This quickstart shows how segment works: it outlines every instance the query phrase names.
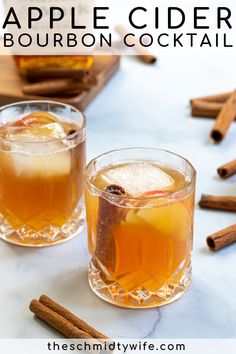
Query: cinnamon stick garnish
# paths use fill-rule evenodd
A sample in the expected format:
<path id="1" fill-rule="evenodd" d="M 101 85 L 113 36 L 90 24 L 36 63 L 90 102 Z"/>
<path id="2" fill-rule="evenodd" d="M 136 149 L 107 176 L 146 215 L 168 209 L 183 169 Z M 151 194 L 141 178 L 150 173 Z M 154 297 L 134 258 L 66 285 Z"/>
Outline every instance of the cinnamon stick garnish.
<path id="1" fill-rule="evenodd" d="M 26 69 L 25 74 L 25 79 L 30 82 L 40 81 L 44 79 L 69 78 L 73 78 L 80 79 L 88 75 L 89 75 L 89 70 L 85 69 L 64 68 L 50 67 L 46 67 L 44 68 L 30 69 Z"/>
<path id="2" fill-rule="evenodd" d="M 24 94 L 31 95 L 49 96 L 53 96 L 58 94 L 65 93 L 68 91 L 79 92 L 86 91 L 90 89 L 91 89 L 91 84 L 89 83 L 68 79 L 55 79 L 53 80 L 49 80 L 36 83 L 29 84 L 23 85 L 23 86 L 22 90 Z"/>
<path id="3" fill-rule="evenodd" d="M 223 107 L 223 103 L 214 102 L 210 102 L 202 100 L 194 100 L 193 99 L 191 108 L 192 110 L 192 116 L 194 117 L 198 117 L 215 118 L 218 116 Z"/>
<path id="4" fill-rule="evenodd" d="M 114 271 L 115 266 L 116 262 L 115 243 L 113 236 L 113 230 L 114 226 L 119 224 L 123 217 L 122 210 L 122 206 L 117 206 L 116 202 L 120 205 L 121 197 L 125 196 L 125 192 L 123 188 L 117 185 L 110 185 L 105 189 L 105 193 L 100 196 L 99 201 L 99 206 L 97 226 L 97 231 L 96 246 L 93 258 L 93 262 L 94 262 L 101 268 L 103 272 L 109 273 Z"/>
<path id="5" fill-rule="evenodd" d="M 234 91 L 230 96 L 226 102 L 224 104 L 218 116 L 217 117 L 216 122 L 211 132 L 211 136 L 215 143 L 220 143 L 224 138 L 236 116 L 236 91 Z"/>
<path id="6" fill-rule="evenodd" d="M 80 329 L 74 325 L 64 317 L 53 311 L 49 308 L 37 300 L 32 300 L 30 304 L 30 309 L 34 314 L 45 322 L 68 338 L 92 339 L 94 338 L 91 335 Z"/>
<path id="7" fill-rule="evenodd" d="M 221 249 L 235 242 L 236 242 L 236 224 L 235 224 L 228 227 L 207 237 L 207 244 L 210 249 L 214 251 L 220 250 Z"/>
<path id="8" fill-rule="evenodd" d="M 91 337 L 99 339 L 108 339 L 108 337 L 101 333 L 81 319 L 76 316 L 68 310 L 57 303 L 55 302 L 47 296 L 46 295 L 42 295 L 39 300 L 39 302 L 59 315 L 62 316 L 76 327 L 85 332 L 89 334 Z"/>
<path id="9" fill-rule="evenodd" d="M 137 57 L 143 62 L 147 64 L 153 64 L 157 61 L 157 57 L 151 53 L 144 47 L 143 47 L 135 37 L 132 37 L 132 44 L 136 44 L 135 45 L 133 48 L 136 52 L 137 53 Z M 128 32 L 124 26 L 120 25 L 116 27 L 117 34 L 118 33 L 123 39 L 128 33 Z"/>
<path id="10" fill-rule="evenodd" d="M 208 209 L 212 209 L 228 211 L 236 211 L 236 196 L 217 196 L 209 195 L 203 194 L 205 195 L 202 195 L 199 205 L 201 208 Z"/>
<path id="11" fill-rule="evenodd" d="M 194 101 L 204 101 L 216 103 L 225 103 L 228 99 L 232 93 L 232 91 L 230 92 L 222 93 L 214 95 L 206 96 L 195 98 L 191 100 L 191 104 L 194 104 Z"/>
<path id="12" fill-rule="evenodd" d="M 220 177 L 226 179 L 235 174 L 236 174 L 236 160 L 234 160 L 228 163 L 223 165 L 224 166 L 219 167 L 217 171 Z"/>

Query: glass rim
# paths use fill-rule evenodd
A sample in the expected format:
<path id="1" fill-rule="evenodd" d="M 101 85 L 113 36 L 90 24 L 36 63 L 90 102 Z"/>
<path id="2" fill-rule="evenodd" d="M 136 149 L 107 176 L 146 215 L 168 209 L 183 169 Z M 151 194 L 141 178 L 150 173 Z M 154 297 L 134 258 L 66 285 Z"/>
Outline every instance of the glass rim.
<path id="1" fill-rule="evenodd" d="M 29 100 L 27 101 L 20 101 L 8 104 L 0 107 L 0 113 L 9 108 L 15 106 L 27 104 L 54 104 L 58 105 L 62 107 L 67 107 L 73 109 L 75 113 L 78 113 L 82 119 L 82 124 L 79 128 L 79 130 L 70 135 L 63 138 L 58 138 L 43 140 L 30 140 L 24 139 L 20 141 L 20 143 L 25 144 L 39 144 L 59 142 L 65 140 L 70 140 L 75 138 L 79 136 L 84 129 L 86 129 L 86 117 L 84 113 L 78 109 L 73 106 L 72 105 L 61 102 L 50 100 Z M 2 140 L 12 142 L 16 142 L 16 140 L 9 138 L 0 136 L 0 140 Z M 1 125 L 1 120 L 0 122 L 0 127 Z"/>
<path id="2" fill-rule="evenodd" d="M 139 150 L 145 150 L 150 151 L 163 152 L 179 158 L 183 161 L 189 165 L 192 171 L 192 177 L 188 184 L 182 188 L 175 191 L 171 191 L 167 193 L 163 196 L 164 195 L 154 196 L 142 196 L 134 197 L 116 195 L 116 198 L 120 200 L 140 201 L 157 200 L 164 200 L 179 194 L 181 192 L 183 193 L 188 191 L 195 183 L 196 177 L 196 173 L 197 173 L 195 169 L 189 160 L 178 154 L 172 152 L 168 150 L 155 148 L 143 147 L 133 147 L 129 148 L 114 149 L 109 151 L 101 154 L 91 160 L 86 166 L 84 172 L 84 177 L 87 184 L 91 187 L 99 194 L 105 197 L 108 197 L 112 195 L 110 193 L 96 187 L 89 179 L 88 170 L 92 165 L 96 161 L 101 158 L 109 155 L 113 153 L 119 152 Z"/>

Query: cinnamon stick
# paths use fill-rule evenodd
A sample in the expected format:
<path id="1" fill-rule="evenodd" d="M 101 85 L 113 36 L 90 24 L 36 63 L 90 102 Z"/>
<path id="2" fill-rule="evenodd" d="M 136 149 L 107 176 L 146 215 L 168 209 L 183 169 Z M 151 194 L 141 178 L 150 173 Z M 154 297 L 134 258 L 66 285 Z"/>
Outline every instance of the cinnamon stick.
<path id="1" fill-rule="evenodd" d="M 228 163 L 223 165 L 224 166 L 219 167 L 217 171 L 220 177 L 226 179 L 235 174 L 236 174 L 236 160 L 234 160 Z"/>
<path id="2" fill-rule="evenodd" d="M 193 117 L 197 117 L 216 118 L 217 117 L 222 109 L 223 105 L 223 103 L 214 102 L 210 102 L 202 100 L 196 100 L 196 99 L 192 101 L 191 110 L 192 108 L 192 115 Z"/>
<path id="3" fill-rule="evenodd" d="M 214 95 L 206 96 L 195 98 L 191 100 L 191 104 L 194 104 L 194 101 L 204 101 L 216 103 L 225 103 L 228 99 L 232 93 L 232 91 L 230 92 L 222 93 Z"/>
<path id="4" fill-rule="evenodd" d="M 211 132 L 211 136 L 215 143 L 219 143 L 223 140 L 236 116 L 236 91 L 234 91 L 230 96 L 226 102 L 224 104 L 217 118 L 213 128 Z"/>
<path id="5" fill-rule="evenodd" d="M 56 79 L 52 80 L 49 80 L 36 83 L 29 84 L 23 85 L 23 86 L 22 90 L 24 94 L 29 95 L 51 96 L 62 94 L 67 92 L 73 90 L 73 92 L 79 92 L 86 91 L 90 89 L 91 89 L 91 84 L 89 83 L 77 81 L 69 79 Z"/>
<path id="6" fill-rule="evenodd" d="M 37 300 L 32 300 L 30 304 L 30 309 L 34 314 L 45 322 L 68 338 L 92 339 L 94 338 L 91 335 L 80 329 L 74 325 L 64 317 L 53 311 L 49 308 Z"/>
<path id="7" fill-rule="evenodd" d="M 135 44 L 135 46 L 133 47 L 137 54 L 137 57 L 143 62 L 147 64 L 153 64 L 157 61 L 157 57 L 153 54 L 148 51 L 145 47 L 143 47 L 135 37 L 132 37 L 132 44 Z M 122 38 L 123 40 L 128 33 L 128 32 L 124 26 L 120 25 L 116 27 L 117 34 L 118 33 Z"/>
<path id="8" fill-rule="evenodd" d="M 212 209 L 228 211 L 236 211 L 236 196 L 217 196 L 209 195 L 203 194 L 205 195 L 202 195 L 199 205 L 201 208 L 208 209 Z"/>
<path id="9" fill-rule="evenodd" d="M 122 212 L 122 207 L 117 205 L 116 203 L 120 203 L 121 196 L 125 196 L 125 192 L 123 188 L 119 186 L 115 185 L 110 185 L 105 189 L 105 193 L 100 196 L 99 201 L 99 206 L 97 226 L 97 231 L 96 246 L 92 262 L 93 260 L 101 269 L 107 273 L 113 272 L 115 267 L 116 261 L 115 242 L 113 236 L 113 230 L 114 226 L 119 224 L 123 217 Z"/>
<path id="10" fill-rule="evenodd" d="M 207 237 L 207 244 L 210 249 L 214 251 L 216 251 L 225 247 L 235 242 L 236 242 L 236 224 L 235 224 L 228 227 Z"/>
<path id="11" fill-rule="evenodd" d="M 89 74 L 89 70 L 85 69 L 63 68 L 49 67 L 45 67 L 43 68 L 31 69 L 27 69 L 25 73 L 25 79 L 30 82 L 40 81 L 44 79 L 69 78 L 73 78 L 80 79 L 88 75 Z"/>
<path id="12" fill-rule="evenodd" d="M 85 332 L 89 334 L 91 337 L 99 339 L 109 339 L 108 337 L 101 333 L 81 319 L 76 316 L 68 310 L 57 303 L 55 302 L 47 296 L 46 295 L 42 295 L 39 300 L 39 302 L 59 315 L 62 316 L 76 327 Z"/>

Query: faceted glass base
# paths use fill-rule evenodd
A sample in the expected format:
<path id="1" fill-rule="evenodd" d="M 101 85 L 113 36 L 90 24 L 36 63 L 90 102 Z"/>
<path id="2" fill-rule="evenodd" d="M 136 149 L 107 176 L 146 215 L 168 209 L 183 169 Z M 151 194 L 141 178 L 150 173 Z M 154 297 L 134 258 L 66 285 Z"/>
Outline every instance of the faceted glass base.
<path id="1" fill-rule="evenodd" d="M 74 213 L 61 228 L 54 225 L 46 225 L 43 229 L 39 231 L 28 225 L 24 225 L 17 229 L 14 229 L 5 219 L 1 213 L 0 215 L 0 239 L 12 244 L 25 247 L 46 247 L 62 243 L 67 241 L 71 239 L 77 235 L 83 228 L 85 222 L 84 211 L 82 207 L 78 207 Z"/>
<path id="2" fill-rule="evenodd" d="M 128 291 L 124 289 L 116 282 L 110 282 L 107 285 L 100 276 L 100 272 L 91 262 L 89 266 L 88 273 L 89 283 L 92 290 L 97 296 L 111 304 L 121 307 L 130 308 L 135 308 L 139 309 L 144 308 L 150 308 L 162 306 L 168 304 L 177 300 L 187 291 L 190 285 L 191 279 L 191 263 L 183 270 L 181 271 L 182 275 L 181 279 L 176 282 L 176 275 L 155 292 L 149 290 L 145 288 L 138 288 L 132 291 Z"/>

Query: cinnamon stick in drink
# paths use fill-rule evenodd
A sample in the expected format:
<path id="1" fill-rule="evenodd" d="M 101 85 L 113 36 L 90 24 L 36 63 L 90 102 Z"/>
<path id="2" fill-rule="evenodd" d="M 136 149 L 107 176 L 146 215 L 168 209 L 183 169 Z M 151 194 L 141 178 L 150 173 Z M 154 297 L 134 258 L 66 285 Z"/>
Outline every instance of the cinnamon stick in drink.
<path id="1" fill-rule="evenodd" d="M 96 246 L 93 258 L 93 262 L 97 263 L 102 270 L 107 273 L 107 271 L 110 272 L 114 271 L 116 260 L 115 242 L 113 236 L 113 230 L 114 226 L 119 225 L 121 221 L 123 216 L 122 211 L 122 197 L 125 196 L 125 192 L 123 188 L 119 186 L 115 185 L 111 185 L 106 188 L 104 192 L 99 198 L 99 206 L 97 226 L 97 231 Z"/>
<path id="2" fill-rule="evenodd" d="M 37 300 L 32 300 L 30 304 L 30 309 L 34 314 L 45 322 L 68 338 L 92 339 L 94 338 L 91 335 L 80 329 L 74 325 L 64 317 L 53 311 L 49 308 Z"/>
<path id="3" fill-rule="evenodd" d="M 228 227 L 207 237 L 207 244 L 210 249 L 214 251 L 220 250 L 221 249 L 235 242 L 236 242 L 236 224 L 235 224 Z"/>
<path id="4" fill-rule="evenodd" d="M 198 117 L 215 118 L 218 116 L 223 107 L 223 103 L 214 102 L 210 102 L 202 100 L 193 100 L 192 103 L 191 107 L 192 111 L 192 116 L 194 117 Z"/>
<path id="5" fill-rule="evenodd" d="M 204 194 L 204 196 L 203 194 L 199 203 L 199 206 L 204 209 L 212 209 L 228 211 L 236 211 L 236 196 L 218 196 L 208 195 Z"/>
<path id="6" fill-rule="evenodd" d="M 76 316 L 68 310 L 57 303 L 55 302 L 47 296 L 46 295 L 42 295 L 39 300 L 39 302 L 59 315 L 62 316 L 76 327 L 85 332 L 89 334 L 91 337 L 99 339 L 109 339 L 108 337 L 101 333 L 81 319 Z"/>
<path id="7" fill-rule="evenodd" d="M 133 47 L 137 54 L 138 58 L 142 61 L 147 64 L 153 64 L 157 61 L 157 57 L 151 53 L 144 47 L 143 47 L 135 37 L 132 37 L 132 44 L 135 44 L 135 46 Z M 118 33 L 123 39 L 128 33 L 128 32 L 124 26 L 120 25 L 116 27 L 117 34 Z"/>
<path id="8" fill-rule="evenodd" d="M 236 174 L 236 160 L 234 160 L 228 163 L 223 165 L 224 166 L 219 167 L 217 171 L 220 177 L 225 179 L 228 178 L 233 175 Z"/>
<path id="9" fill-rule="evenodd" d="M 230 96 L 226 102 L 224 104 L 217 118 L 213 128 L 211 132 L 211 136 L 215 143 L 220 143 L 224 138 L 236 116 L 236 91 L 234 91 Z"/>

